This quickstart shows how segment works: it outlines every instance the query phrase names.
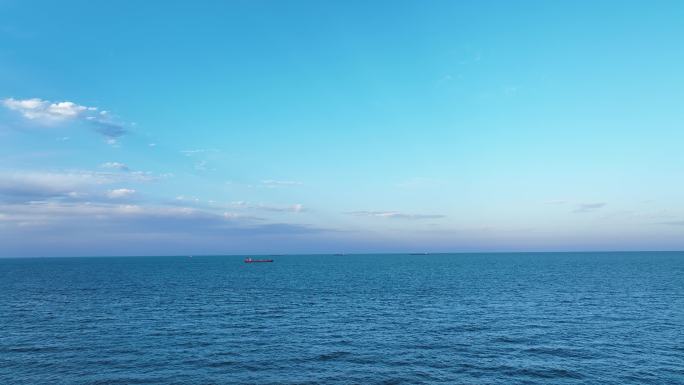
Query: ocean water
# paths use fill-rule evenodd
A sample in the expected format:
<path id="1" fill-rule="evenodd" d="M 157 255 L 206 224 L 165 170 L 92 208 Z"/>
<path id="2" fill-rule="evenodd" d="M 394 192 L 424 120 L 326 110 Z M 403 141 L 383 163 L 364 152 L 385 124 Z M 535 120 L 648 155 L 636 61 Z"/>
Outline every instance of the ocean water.
<path id="1" fill-rule="evenodd" d="M 684 253 L 518 253 L 506 254 L 277 256 L 271 264 L 246 264 L 237 256 L 20 259 L 0 259 L 0 384 L 684 384 Z"/>

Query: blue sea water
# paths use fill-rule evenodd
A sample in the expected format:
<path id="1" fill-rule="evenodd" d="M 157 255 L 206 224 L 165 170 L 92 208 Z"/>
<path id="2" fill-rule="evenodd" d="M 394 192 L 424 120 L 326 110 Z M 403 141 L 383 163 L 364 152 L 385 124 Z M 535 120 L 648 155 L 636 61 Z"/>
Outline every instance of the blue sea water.
<path id="1" fill-rule="evenodd" d="M 0 259 L 0 384 L 684 384 L 684 253 L 643 253 L 545 253 L 406 255 L 277 256 L 272 264 L 246 264 L 237 256 L 19 259 Z"/>

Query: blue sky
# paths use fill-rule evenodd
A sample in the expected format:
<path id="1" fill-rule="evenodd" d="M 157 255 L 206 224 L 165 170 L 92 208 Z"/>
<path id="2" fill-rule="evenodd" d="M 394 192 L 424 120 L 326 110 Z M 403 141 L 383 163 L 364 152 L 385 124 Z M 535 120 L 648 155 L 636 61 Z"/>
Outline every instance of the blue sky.
<path id="1" fill-rule="evenodd" d="M 342 1 L 44 2 L 0 0 L 0 256 L 107 255 L 339 252 L 576 250 L 684 249 L 684 150 L 684 48 L 684 6 L 681 2 L 553 1 Z"/>

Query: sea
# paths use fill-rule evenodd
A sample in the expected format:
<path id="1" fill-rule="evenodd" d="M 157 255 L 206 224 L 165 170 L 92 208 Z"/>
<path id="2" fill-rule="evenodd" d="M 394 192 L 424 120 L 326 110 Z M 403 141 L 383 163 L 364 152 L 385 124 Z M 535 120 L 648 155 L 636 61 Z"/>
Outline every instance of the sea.
<path id="1" fill-rule="evenodd" d="M 243 263 L 244 256 L 203 256 L 0 259 L 0 384 L 512 384 L 684 384 L 684 252 L 613 252 L 609 253 L 527 253 L 331 255 L 273 255 L 274 263 Z"/>

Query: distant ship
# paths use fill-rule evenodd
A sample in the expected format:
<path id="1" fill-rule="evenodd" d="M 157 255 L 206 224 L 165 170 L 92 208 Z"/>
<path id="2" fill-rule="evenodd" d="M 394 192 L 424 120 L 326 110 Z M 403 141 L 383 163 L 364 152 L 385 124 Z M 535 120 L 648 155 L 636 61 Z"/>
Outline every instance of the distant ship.
<path id="1" fill-rule="evenodd" d="M 272 259 L 254 259 L 250 257 L 249 257 L 244 260 L 245 263 L 261 263 L 274 262 L 274 260 Z"/>

